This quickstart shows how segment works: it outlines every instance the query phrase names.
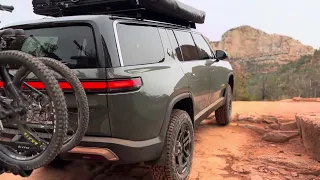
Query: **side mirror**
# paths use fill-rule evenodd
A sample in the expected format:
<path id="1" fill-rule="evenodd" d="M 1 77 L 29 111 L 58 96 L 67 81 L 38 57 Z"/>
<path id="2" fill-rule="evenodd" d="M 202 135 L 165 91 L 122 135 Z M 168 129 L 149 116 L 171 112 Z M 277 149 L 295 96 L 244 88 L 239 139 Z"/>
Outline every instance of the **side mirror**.
<path id="1" fill-rule="evenodd" d="M 226 60 L 224 59 L 228 58 L 228 56 L 226 52 L 222 50 L 216 50 L 215 53 L 215 58 L 218 60 Z"/>

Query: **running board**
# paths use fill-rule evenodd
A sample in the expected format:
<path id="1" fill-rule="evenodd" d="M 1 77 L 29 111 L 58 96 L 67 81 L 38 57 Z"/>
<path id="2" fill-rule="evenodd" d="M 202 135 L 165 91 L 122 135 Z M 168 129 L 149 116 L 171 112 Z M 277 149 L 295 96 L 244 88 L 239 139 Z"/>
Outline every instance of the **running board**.
<path id="1" fill-rule="evenodd" d="M 198 125 L 212 113 L 220 107 L 224 105 L 225 99 L 225 97 L 222 97 L 220 98 L 215 102 L 209 106 L 198 113 L 195 117 L 195 125 Z"/>

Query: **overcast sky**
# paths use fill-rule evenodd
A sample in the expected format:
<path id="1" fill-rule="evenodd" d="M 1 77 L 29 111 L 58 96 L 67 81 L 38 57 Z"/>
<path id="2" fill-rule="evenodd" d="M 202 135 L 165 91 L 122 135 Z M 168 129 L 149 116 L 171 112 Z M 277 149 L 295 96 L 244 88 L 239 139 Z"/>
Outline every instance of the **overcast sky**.
<path id="1" fill-rule="evenodd" d="M 221 36 L 226 30 L 242 25 L 248 25 L 262 30 L 268 33 L 275 33 L 290 36 L 303 42 L 304 44 L 311 45 L 316 48 L 320 48 L 320 26 L 318 21 L 320 16 L 320 0 L 247 0 L 180 0 L 199 9 L 206 11 L 207 15 L 205 24 L 197 26 L 200 32 L 215 41 L 220 40 Z M 0 27 L 8 23 L 32 19 L 37 19 L 42 17 L 34 14 L 32 7 L 32 0 L 0 0 L 0 4 L 11 5 L 15 6 L 15 11 L 12 13 L 0 12 Z"/>

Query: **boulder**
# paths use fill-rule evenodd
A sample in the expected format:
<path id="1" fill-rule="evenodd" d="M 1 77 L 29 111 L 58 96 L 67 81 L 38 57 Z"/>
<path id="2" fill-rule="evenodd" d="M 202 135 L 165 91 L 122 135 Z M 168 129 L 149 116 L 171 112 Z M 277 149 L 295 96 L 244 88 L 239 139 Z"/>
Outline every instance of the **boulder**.
<path id="1" fill-rule="evenodd" d="M 276 123 L 274 123 L 268 126 L 270 127 L 268 128 L 276 130 L 280 130 L 280 124 Z"/>
<path id="2" fill-rule="evenodd" d="M 245 127 L 252 130 L 253 131 L 259 134 L 259 135 L 263 135 L 268 132 L 270 131 L 268 129 L 264 129 L 264 128 L 253 125 L 246 125 L 243 127 Z"/>
<path id="3" fill-rule="evenodd" d="M 312 115 L 297 115 L 296 118 L 297 125 L 301 134 L 301 139 L 302 137 L 303 144 L 306 149 L 308 153 L 314 160 L 319 161 L 320 161 L 320 114 L 316 114 Z"/>
<path id="4" fill-rule="evenodd" d="M 277 117 L 276 117 L 269 115 L 264 115 L 260 118 L 262 118 L 262 122 L 269 124 L 278 123 L 279 122 Z"/>
<path id="5" fill-rule="evenodd" d="M 282 123 L 281 122 L 280 130 L 289 131 L 290 130 L 294 130 L 298 129 L 296 121 L 290 121 L 292 122 Z"/>
<path id="6" fill-rule="evenodd" d="M 278 143 L 282 143 L 286 142 L 292 138 L 298 136 L 299 134 L 299 132 L 297 131 L 272 131 L 267 133 L 261 138 L 264 140 L 270 142 Z"/>
<path id="7" fill-rule="evenodd" d="M 252 116 L 248 115 L 238 115 L 237 120 L 238 121 L 243 121 L 254 122 L 254 118 Z"/>

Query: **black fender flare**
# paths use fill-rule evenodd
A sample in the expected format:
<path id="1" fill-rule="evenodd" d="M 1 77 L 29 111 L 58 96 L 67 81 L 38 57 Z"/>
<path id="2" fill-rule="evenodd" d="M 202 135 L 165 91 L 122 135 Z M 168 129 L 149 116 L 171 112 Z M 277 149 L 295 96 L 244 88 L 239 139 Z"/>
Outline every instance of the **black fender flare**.
<path id="1" fill-rule="evenodd" d="M 233 72 L 231 72 L 228 74 L 228 77 L 227 82 L 231 76 L 234 76 Z"/>
<path id="2" fill-rule="evenodd" d="M 227 85 L 229 82 L 229 80 L 232 75 L 233 77 L 233 85 L 234 87 L 234 76 L 233 72 L 231 72 L 228 74 Z M 233 87 L 232 89 L 233 92 Z"/>
<path id="3" fill-rule="evenodd" d="M 166 114 L 165 115 L 164 122 L 163 122 L 159 136 L 162 142 L 163 146 L 162 152 L 158 160 L 157 159 L 155 163 L 152 164 L 160 165 L 164 165 L 165 163 L 165 157 L 166 153 L 165 149 L 166 133 L 169 125 L 171 113 L 175 104 L 181 100 L 188 98 L 191 98 L 193 104 L 194 100 L 192 95 L 190 92 L 186 92 L 178 95 L 171 99 L 167 108 Z M 193 119 L 192 116 L 191 119 Z"/>

